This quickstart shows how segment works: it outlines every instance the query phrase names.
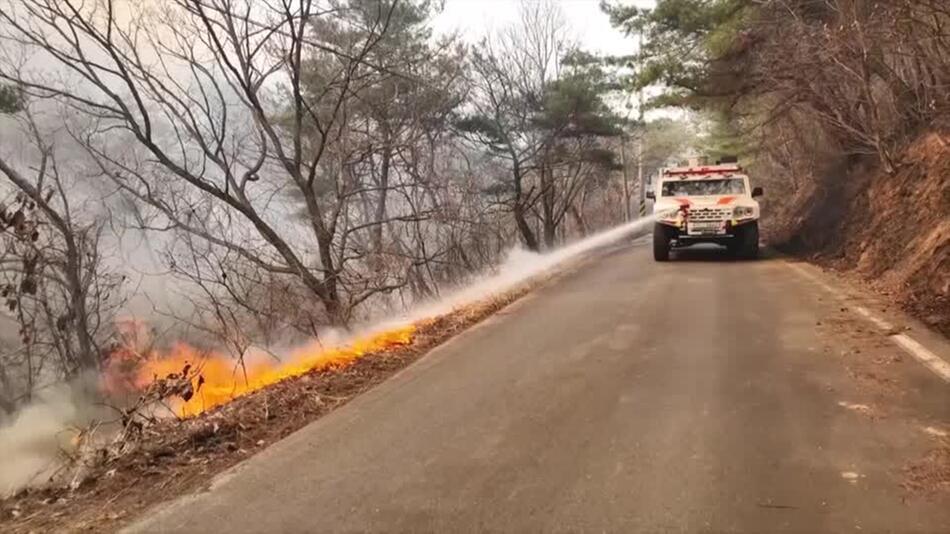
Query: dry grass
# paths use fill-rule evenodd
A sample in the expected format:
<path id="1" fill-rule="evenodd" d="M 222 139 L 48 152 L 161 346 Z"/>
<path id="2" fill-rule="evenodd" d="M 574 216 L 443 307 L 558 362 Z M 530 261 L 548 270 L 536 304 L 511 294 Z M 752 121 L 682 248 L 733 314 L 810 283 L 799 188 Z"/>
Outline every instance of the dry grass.
<path id="1" fill-rule="evenodd" d="M 904 481 L 902 485 L 909 493 L 916 494 L 930 495 L 940 492 L 950 492 L 950 440 L 942 439 L 940 445 L 930 451 L 921 459 L 908 465 L 904 470 Z"/>

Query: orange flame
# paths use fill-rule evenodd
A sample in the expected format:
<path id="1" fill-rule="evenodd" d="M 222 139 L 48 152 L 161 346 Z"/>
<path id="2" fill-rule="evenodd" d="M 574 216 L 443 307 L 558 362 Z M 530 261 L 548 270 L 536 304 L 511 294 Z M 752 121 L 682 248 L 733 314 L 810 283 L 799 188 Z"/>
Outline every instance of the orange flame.
<path id="1" fill-rule="evenodd" d="M 311 371 L 345 366 L 366 355 L 411 343 L 416 327 L 412 324 L 357 338 L 344 345 L 325 349 L 315 344 L 293 352 L 284 361 L 266 360 L 248 364 L 243 368 L 236 359 L 222 353 L 202 351 L 184 343 L 176 343 L 167 354 L 151 353 L 145 356 L 131 378 L 134 387 L 142 390 L 156 379 L 180 372 L 188 363 L 203 379 L 203 383 L 194 396 L 187 401 L 178 398 L 174 399 L 171 408 L 182 417 L 190 417 L 231 401 L 239 397 L 292 377 L 300 376 Z M 115 379 L 107 369 L 105 387 L 114 391 Z M 123 365 L 128 364 L 128 354 L 120 352 L 116 361 Z"/>

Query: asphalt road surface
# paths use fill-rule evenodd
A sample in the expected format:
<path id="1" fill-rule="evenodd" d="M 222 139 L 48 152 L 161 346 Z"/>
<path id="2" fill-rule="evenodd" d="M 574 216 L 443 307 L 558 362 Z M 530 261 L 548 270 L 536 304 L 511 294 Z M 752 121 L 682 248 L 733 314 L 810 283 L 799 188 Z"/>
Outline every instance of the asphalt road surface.
<path id="1" fill-rule="evenodd" d="M 668 264 L 654 263 L 645 244 L 629 245 L 587 263 L 435 351 L 399 375 L 222 476 L 206 493 L 185 497 L 152 513 L 131 529 L 144 532 L 537 531 L 749 532 L 950 531 L 950 500 L 945 493 L 922 495 L 904 488 L 909 465 L 927 455 L 950 422 L 950 386 L 858 319 L 849 319 L 841 304 L 778 257 L 752 262 L 725 262 L 718 253 L 694 252 Z"/>

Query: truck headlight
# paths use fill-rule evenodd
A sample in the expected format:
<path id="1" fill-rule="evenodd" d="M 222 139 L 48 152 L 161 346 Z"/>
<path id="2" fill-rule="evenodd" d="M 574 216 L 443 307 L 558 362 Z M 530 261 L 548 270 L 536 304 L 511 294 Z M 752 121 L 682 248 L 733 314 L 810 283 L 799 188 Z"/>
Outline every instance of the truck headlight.
<path id="1" fill-rule="evenodd" d="M 742 206 L 737 206 L 739 207 L 734 208 L 733 216 L 735 219 L 739 219 L 753 217 L 755 212 L 754 208 Z"/>
<path id="2" fill-rule="evenodd" d="M 670 209 L 662 213 L 659 217 L 660 220 L 667 221 L 675 221 L 679 219 L 679 211 L 674 209 Z"/>

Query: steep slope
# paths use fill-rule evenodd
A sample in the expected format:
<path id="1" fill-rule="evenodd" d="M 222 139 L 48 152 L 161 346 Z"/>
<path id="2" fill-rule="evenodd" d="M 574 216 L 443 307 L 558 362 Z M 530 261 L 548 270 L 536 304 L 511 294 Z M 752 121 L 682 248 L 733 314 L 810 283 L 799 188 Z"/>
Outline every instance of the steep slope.
<path id="1" fill-rule="evenodd" d="M 950 137 L 945 133 L 931 132 L 921 136 L 907 147 L 901 166 L 891 175 L 858 161 L 851 163 L 847 171 L 829 173 L 820 186 L 800 193 L 773 222 L 772 241 L 789 251 L 809 257 L 821 264 L 857 274 L 870 282 L 879 290 L 893 295 L 900 304 L 930 325 L 950 336 Z"/>

